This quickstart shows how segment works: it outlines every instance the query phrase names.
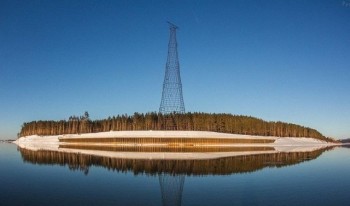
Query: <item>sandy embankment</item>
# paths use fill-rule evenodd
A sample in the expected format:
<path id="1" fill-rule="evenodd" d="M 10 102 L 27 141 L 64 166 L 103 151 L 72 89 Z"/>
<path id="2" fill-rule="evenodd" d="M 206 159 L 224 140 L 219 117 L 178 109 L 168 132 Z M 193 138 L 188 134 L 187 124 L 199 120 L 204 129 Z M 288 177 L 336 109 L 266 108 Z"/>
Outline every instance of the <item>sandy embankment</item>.
<path id="1" fill-rule="evenodd" d="M 14 143 L 20 147 L 32 150 L 44 150 L 79 153 L 102 156 L 119 158 L 142 159 L 207 159 L 231 156 L 268 153 L 287 152 L 307 152 L 335 145 L 335 144 L 311 138 L 296 138 L 290 137 L 286 138 L 243 135 L 196 131 L 112 131 L 114 132 L 109 132 L 67 135 L 47 136 L 38 136 L 36 135 L 18 138 Z M 59 146 L 67 143 L 59 142 L 59 138 L 100 138 L 121 137 L 134 138 L 159 138 L 180 137 L 203 138 L 255 139 L 266 139 L 275 140 L 275 143 L 253 144 L 237 144 L 223 145 L 221 146 L 240 147 L 271 147 L 275 150 L 263 151 L 256 151 L 224 152 L 204 152 L 182 153 L 169 152 L 165 153 L 141 152 L 120 152 L 106 151 L 88 150 L 76 149 L 60 148 Z"/>

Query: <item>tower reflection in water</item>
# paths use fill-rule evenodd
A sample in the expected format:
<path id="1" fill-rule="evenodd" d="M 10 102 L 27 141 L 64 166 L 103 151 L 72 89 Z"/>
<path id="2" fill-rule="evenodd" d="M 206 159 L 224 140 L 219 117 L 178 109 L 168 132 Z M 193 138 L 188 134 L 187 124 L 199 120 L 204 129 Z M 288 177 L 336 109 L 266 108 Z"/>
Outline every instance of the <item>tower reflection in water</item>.
<path id="1" fill-rule="evenodd" d="M 166 174 L 162 173 L 164 174 L 159 174 L 159 181 L 161 189 L 162 201 L 163 205 L 166 206 L 181 206 L 183 187 L 184 187 L 185 175 L 181 174 L 182 175 L 176 175 Z"/>
<path id="2" fill-rule="evenodd" d="M 163 205 L 181 205 L 183 189 L 186 175 L 196 176 L 197 175 L 231 175 L 237 173 L 244 173 L 253 172 L 268 167 L 281 167 L 300 163 L 305 161 L 309 161 L 315 159 L 321 155 L 327 148 L 306 152 L 271 153 L 248 155 L 235 156 L 212 159 L 168 160 L 146 159 L 128 159 L 108 157 L 76 153 L 52 151 L 41 150 L 35 151 L 22 148 L 18 148 L 21 154 L 23 161 L 33 164 L 46 165 L 55 165 L 66 166 L 73 171 L 79 170 L 88 176 L 89 168 L 93 166 L 101 166 L 111 171 L 124 172 L 133 172 L 135 176 L 139 174 L 158 175 Z"/>

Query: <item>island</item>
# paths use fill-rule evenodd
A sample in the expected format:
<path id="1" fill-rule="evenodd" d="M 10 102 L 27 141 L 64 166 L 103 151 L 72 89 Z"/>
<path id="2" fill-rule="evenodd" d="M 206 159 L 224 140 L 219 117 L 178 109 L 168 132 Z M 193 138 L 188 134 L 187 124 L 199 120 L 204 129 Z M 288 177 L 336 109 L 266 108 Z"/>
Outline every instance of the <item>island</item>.
<path id="1" fill-rule="evenodd" d="M 152 112 L 144 114 L 135 112 L 134 115 L 119 115 L 100 120 L 90 120 L 89 115 L 86 111 L 82 116 L 71 116 L 68 120 L 50 121 L 35 121 L 23 124 L 19 137 L 15 142 L 19 147 L 36 151 L 41 150 L 82 153 L 92 155 L 96 155 L 120 158 L 145 159 L 203 159 L 218 158 L 239 155 L 286 152 L 305 152 L 340 144 L 331 138 L 325 137 L 317 130 L 290 123 L 265 121 L 254 117 L 228 114 L 190 113 L 177 113 L 165 114 Z"/>

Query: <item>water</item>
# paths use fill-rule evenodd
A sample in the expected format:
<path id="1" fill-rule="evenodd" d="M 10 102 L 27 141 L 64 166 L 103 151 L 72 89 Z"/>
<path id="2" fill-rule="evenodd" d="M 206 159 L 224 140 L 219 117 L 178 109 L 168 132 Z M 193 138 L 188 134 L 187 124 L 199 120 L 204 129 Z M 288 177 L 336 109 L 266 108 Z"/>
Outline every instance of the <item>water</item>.
<path id="1" fill-rule="evenodd" d="M 189 161 L 181 160 L 166 161 L 152 160 L 128 160 L 96 157 L 88 155 L 51 152 L 34 152 L 29 150 L 17 149 L 17 145 L 2 143 L 0 147 L 0 205 L 180 205 L 308 205 L 349 205 L 348 199 L 350 190 L 350 149 L 342 147 L 335 148 L 330 150 L 322 150 L 306 153 L 258 155 L 251 156 L 223 158 L 215 160 L 193 160 Z"/>

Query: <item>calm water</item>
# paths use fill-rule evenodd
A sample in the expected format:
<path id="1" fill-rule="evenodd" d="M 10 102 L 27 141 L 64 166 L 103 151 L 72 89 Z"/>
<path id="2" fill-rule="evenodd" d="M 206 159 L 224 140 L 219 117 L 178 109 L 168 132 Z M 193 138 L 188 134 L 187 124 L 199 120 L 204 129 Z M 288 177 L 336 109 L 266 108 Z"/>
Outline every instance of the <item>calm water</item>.
<path id="1" fill-rule="evenodd" d="M 45 151 L 37 152 L 19 149 L 14 144 L 0 143 L 0 205 L 169 205 L 281 205 L 350 205 L 349 199 L 350 187 L 350 148 L 335 148 L 331 150 L 322 150 L 306 153 L 259 155 L 211 160 L 172 161 L 142 160 L 128 160 L 96 157 L 87 155 L 50 152 Z"/>

